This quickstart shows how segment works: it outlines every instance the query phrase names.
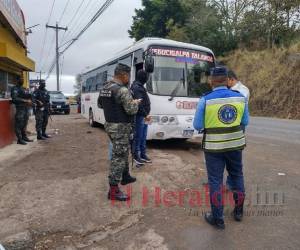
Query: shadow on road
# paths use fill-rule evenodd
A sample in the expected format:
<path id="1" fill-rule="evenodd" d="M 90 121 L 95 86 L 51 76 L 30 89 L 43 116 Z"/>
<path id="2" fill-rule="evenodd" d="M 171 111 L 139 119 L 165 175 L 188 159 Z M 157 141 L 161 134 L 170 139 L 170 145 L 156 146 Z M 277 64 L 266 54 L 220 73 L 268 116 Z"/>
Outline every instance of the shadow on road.
<path id="1" fill-rule="evenodd" d="M 201 139 L 190 140 L 186 139 L 170 139 L 166 140 L 153 140 L 147 141 L 147 147 L 150 149 L 159 149 L 178 150 L 185 150 L 196 149 L 200 150 L 201 148 Z M 105 132 L 104 125 L 100 124 L 96 124 L 98 125 L 94 126 Z"/>
<path id="2" fill-rule="evenodd" d="M 176 139 L 171 139 L 167 140 L 152 140 L 147 142 L 147 146 L 152 149 L 160 149 L 179 150 L 184 150 L 197 149 L 201 149 L 201 144 L 200 140 L 194 140 Z"/>

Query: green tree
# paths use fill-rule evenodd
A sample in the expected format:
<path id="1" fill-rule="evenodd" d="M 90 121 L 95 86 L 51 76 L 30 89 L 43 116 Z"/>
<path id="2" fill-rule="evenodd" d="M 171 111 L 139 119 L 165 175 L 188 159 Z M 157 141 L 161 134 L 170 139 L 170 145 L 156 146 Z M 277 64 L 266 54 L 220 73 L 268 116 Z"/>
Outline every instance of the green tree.
<path id="1" fill-rule="evenodd" d="M 211 48 L 217 55 L 221 55 L 230 50 L 235 49 L 237 45 L 231 32 L 227 32 L 222 17 L 217 8 L 208 1 L 198 0 L 186 0 L 181 2 L 185 9 L 189 14 L 189 17 L 187 18 L 185 26 L 187 34 L 189 38 L 188 42 L 197 44 Z"/>
<path id="2" fill-rule="evenodd" d="M 255 49 L 262 49 L 276 45 L 288 45 L 294 40 L 300 37 L 300 0 L 142 0 L 143 8 L 138 10 L 136 8 L 136 14 L 133 18 L 133 24 L 129 33 L 131 37 L 137 40 L 149 36 L 156 36 L 205 46 L 210 48 L 214 51 L 216 55 L 220 55 L 240 47 Z"/>
<path id="3" fill-rule="evenodd" d="M 181 4 L 179 0 L 142 0 L 143 9 L 135 9 L 135 15 L 133 18 L 133 23 L 130 30 L 128 31 L 131 38 L 136 38 L 134 39 L 139 40 L 145 37 L 155 36 L 160 37 L 165 37 L 169 34 L 170 30 L 170 22 L 173 25 L 178 25 L 182 26 L 184 24 L 186 17 L 186 13 L 183 9 Z"/>

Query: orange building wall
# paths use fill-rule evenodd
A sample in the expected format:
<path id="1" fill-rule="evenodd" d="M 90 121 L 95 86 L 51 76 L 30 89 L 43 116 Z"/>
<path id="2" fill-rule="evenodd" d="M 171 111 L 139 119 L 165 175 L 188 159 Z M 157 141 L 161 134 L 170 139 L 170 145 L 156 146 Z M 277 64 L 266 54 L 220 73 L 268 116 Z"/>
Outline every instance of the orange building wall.
<path id="1" fill-rule="evenodd" d="M 9 103 L 11 102 L 8 100 L 0 100 L 0 148 L 12 143 L 15 137 L 14 128 L 14 124 L 13 120 L 14 114 L 14 110 L 13 105 Z"/>

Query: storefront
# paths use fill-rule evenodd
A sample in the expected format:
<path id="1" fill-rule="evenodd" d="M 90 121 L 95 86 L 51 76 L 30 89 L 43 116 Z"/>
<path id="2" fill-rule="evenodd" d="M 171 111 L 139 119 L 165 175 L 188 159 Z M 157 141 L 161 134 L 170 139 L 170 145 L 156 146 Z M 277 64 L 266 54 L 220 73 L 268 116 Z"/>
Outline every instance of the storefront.
<path id="1" fill-rule="evenodd" d="M 29 87 L 29 81 L 28 72 L 35 70 L 35 64 L 31 59 L 27 57 L 27 47 L 26 40 L 25 23 L 23 13 L 16 0 L 0 0 L 0 148 L 11 143 L 14 139 L 13 119 L 14 115 L 14 108 L 10 100 L 10 91 L 16 82 L 17 76 L 23 76 L 25 89 Z"/>

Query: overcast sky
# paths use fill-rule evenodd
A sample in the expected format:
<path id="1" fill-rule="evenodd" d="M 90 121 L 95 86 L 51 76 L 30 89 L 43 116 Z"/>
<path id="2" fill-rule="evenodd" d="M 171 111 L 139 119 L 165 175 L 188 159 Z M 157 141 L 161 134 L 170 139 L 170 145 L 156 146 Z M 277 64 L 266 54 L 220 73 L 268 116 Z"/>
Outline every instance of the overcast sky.
<path id="1" fill-rule="evenodd" d="M 141 8 L 141 0 L 115 0 L 112 4 L 99 18 L 64 55 L 61 59 L 61 63 L 63 63 L 62 71 L 61 90 L 65 93 L 72 94 L 76 74 L 84 72 L 89 68 L 96 67 L 119 51 L 133 43 L 133 40 L 129 38 L 127 31 L 131 26 L 135 8 Z M 33 59 L 36 63 L 36 71 L 41 71 L 46 72 L 42 77 L 46 77 L 55 55 L 55 30 L 49 28 L 45 39 L 46 30 L 45 26 L 49 18 L 53 2 L 55 2 L 53 11 L 48 25 L 54 25 L 60 19 L 59 26 L 68 26 L 68 30 L 64 35 L 64 31 L 59 31 L 60 43 L 62 44 L 73 38 L 77 33 L 91 18 L 106 0 L 17 0 L 24 13 L 27 27 L 37 24 L 41 25 L 31 30 L 34 32 L 28 36 L 28 49 L 30 52 L 29 57 Z M 47 82 L 48 90 L 56 90 L 56 73 L 55 68 Z M 71 20 L 75 14 L 77 9 L 80 10 L 71 23 Z M 37 74 L 31 74 L 31 78 L 36 79 Z M 62 15 L 64 8 L 66 12 Z M 44 38 L 46 41 L 44 47 Z M 65 9 L 67 2 L 69 3 Z"/>

